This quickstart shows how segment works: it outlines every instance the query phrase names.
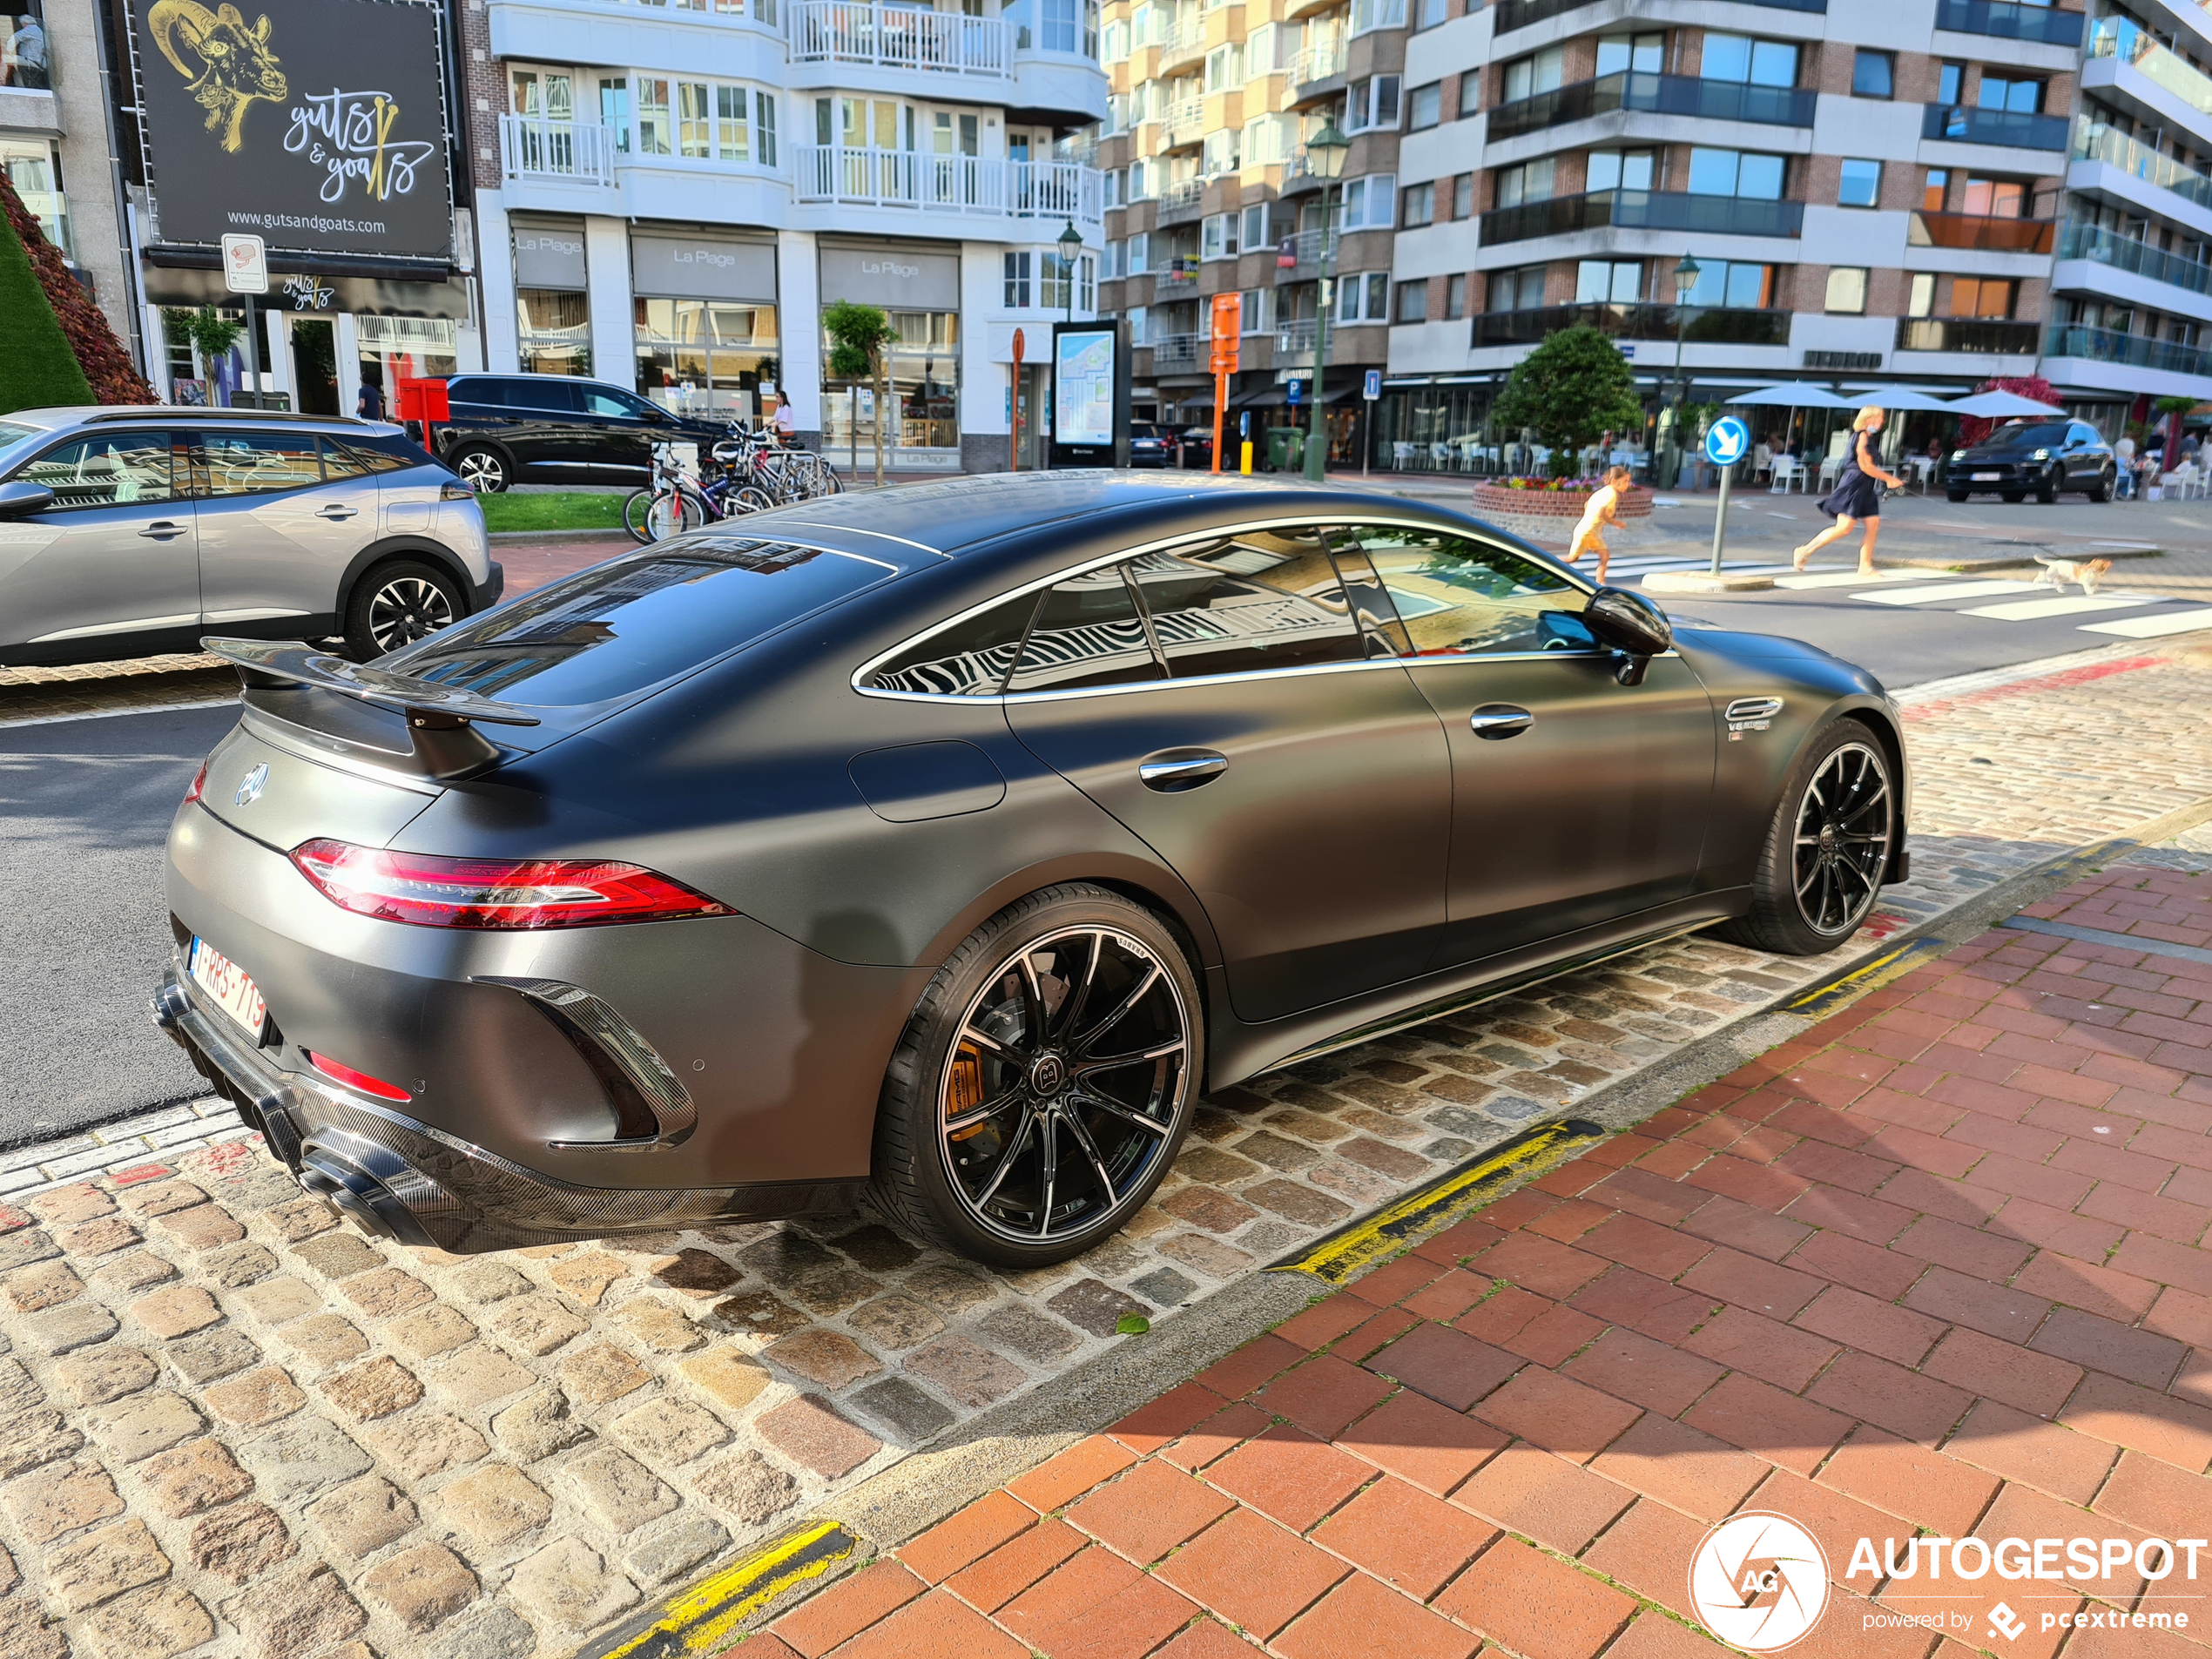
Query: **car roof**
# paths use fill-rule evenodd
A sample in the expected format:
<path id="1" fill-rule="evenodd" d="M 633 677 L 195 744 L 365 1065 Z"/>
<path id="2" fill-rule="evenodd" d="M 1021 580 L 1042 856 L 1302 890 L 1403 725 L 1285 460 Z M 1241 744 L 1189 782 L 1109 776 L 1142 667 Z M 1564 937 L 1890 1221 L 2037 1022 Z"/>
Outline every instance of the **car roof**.
<path id="1" fill-rule="evenodd" d="M 368 421 L 356 416 L 286 411 L 197 407 L 166 404 L 59 407 L 11 411 L 0 420 L 51 429 L 145 421 L 205 426 L 239 424 L 336 428 L 367 432 L 387 433 L 403 429 L 390 421 Z"/>
<path id="2" fill-rule="evenodd" d="M 752 516 L 746 523 L 765 531 L 777 526 L 802 542 L 826 531 L 853 532 L 912 550 L 924 563 L 930 554 L 952 558 L 981 544 L 1067 523 L 1117 518 L 1172 519 L 1179 504 L 1195 523 L 1217 516 L 1231 499 L 1243 498 L 1257 514 L 1316 514 L 1338 518 L 1363 510 L 1437 516 L 1433 509 L 1396 496 L 1255 479 L 1173 473 L 1157 478 L 1101 469 L 960 476 L 926 483 L 818 499 Z"/>

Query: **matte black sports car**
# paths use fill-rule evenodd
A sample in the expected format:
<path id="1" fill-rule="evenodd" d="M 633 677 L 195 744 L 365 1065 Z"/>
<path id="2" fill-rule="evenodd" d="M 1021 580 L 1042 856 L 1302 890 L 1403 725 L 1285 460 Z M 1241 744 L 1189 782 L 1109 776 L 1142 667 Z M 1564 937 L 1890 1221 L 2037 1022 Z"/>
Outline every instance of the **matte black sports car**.
<path id="1" fill-rule="evenodd" d="M 2093 427 L 2080 421 L 2023 419 L 1996 428 L 1977 444 L 1952 451 L 1945 469 L 1946 499 L 1964 502 L 1971 493 L 1997 493 L 2006 502 L 2019 502 L 2031 490 L 2044 502 L 2054 502 L 2061 491 L 2079 491 L 2093 502 L 2105 502 L 2116 493 L 2117 463 L 2114 452 Z"/>
<path id="2" fill-rule="evenodd" d="M 876 1203 L 916 1236 L 1001 1264 L 1056 1261 L 1120 1226 L 1160 1181 L 1200 1094 L 1697 927 L 1784 952 L 1822 952 L 1853 932 L 1883 882 L 1904 879 L 1905 782 L 1897 708 L 1867 672 L 1791 640 L 1670 627 L 1662 613 L 1470 518 L 1402 500 L 1296 487 L 1084 473 L 968 480 L 797 505 L 638 550 L 363 666 L 266 642 L 213 642 L 246 679 L 243 721 L 212 753 L 175 819 L 168 851 L 176 954 L 156 1014 L 300 1179 L 375 1231 L 460 1251 Z"/>

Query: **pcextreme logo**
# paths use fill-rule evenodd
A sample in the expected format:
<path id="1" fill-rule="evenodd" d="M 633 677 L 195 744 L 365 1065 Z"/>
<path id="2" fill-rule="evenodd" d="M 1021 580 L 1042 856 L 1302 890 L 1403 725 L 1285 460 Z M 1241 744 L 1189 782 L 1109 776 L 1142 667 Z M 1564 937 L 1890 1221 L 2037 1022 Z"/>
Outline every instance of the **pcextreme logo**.
<path id="1" fill-rule="evenodd" d="M 1865 1629 L 1917 1628 L 1962 1635 L 1982 1625 L 1982 1646 L 2010 1642 L 2031 1629 L 2188 1629 L 2189 1612 L 2156 1605 L 2161 1600 L 2195 1600 L 2194 1594 L 2163 1590 L 2162 1580 L 2197 1578 L 2205 1539 L 1961 1538 L 1856 1539 L 1842 1582 L 1864 1577 L 1866 1599 L 1858 1615 Z M 1692 1558 L 1688 1579 L 1691 1604 L 1709 1631 L 1731 1646 L 1759 1655 L 1784 1650 L 1811 1633 L 1827 1608 L 1831 1589 L 1826 1556 L 1811 1531 L 1787 1515 L 1748 1510 L 1723 1520 L 1704 1535 Z M 2024 1617 L 2000 1599 L 1975 1613 L 1955 1605 L 1922 1612 L 1911 1604 L 1975 1596 L 1979 1581 L 1993 1576 L 2008 1581 L 2072 1582 L 2071 1593 L 2055 1595 L 2022 1588 L 2014 1595 L 2059 1602 L 2060 1608 Z M 2084 1595 L 2104 1600 L 2108 1606 L 2080 1605 Z"/>

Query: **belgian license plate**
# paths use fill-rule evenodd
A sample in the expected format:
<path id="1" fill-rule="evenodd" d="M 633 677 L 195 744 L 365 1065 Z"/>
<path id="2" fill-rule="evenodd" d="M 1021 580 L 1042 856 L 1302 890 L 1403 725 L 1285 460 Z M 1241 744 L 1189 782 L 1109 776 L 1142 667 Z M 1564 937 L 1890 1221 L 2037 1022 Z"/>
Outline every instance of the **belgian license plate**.
<path id="1" fill-rule="evenodd" d="M 258 1042 L 266 1025 L 266 1006 L 261 993 L 245 972 L 200 939 L 193 940 L 187 967 L 192 979 Z"/>
<path id="2" fill-rule="evenodd" d="M 1972 475 L 1973 480 L 1976 482 L 1997 482 L 2002 477 L 1999 472 L 1978 472 Z"/>

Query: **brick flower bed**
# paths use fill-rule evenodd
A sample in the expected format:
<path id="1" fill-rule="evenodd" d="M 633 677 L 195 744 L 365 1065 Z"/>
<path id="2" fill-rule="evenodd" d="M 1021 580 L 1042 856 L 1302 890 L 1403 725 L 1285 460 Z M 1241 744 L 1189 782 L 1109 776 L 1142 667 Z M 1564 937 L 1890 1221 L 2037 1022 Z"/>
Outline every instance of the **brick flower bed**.
<path id="1" fill-rule="evenodd" d="M 1474 488 L 1474 511 L 1481 516 L 1578 521 L 1593 490 L 1587 489 L 1514 489 L 1501 483 L 1479 482 Z M 1621 494 L 1615 510 L 1623 521 L 1649 518 L 1652 511 L 1653 492 L 1644 486 L 1633 485 Z"/>

